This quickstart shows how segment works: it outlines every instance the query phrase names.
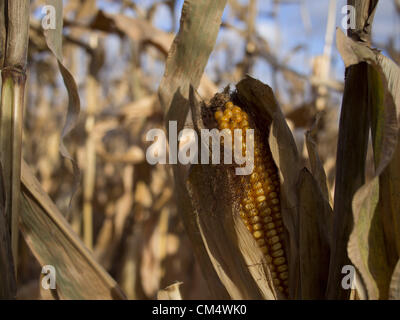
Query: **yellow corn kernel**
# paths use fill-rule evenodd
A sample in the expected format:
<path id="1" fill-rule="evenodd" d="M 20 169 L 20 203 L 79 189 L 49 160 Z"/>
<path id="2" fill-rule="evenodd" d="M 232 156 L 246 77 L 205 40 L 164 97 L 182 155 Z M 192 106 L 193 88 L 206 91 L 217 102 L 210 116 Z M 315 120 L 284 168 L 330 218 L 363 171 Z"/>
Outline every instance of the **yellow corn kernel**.
<path id="1" fill-rule="evenodd" d="M 258 216 L 259 214 L 259 212 L 255 209 L 251 209 L 248 213 L 249 216 L 251 217 Z"/>
<path id="2" fill-rule="evenodd" d="M 257 173 L 255 172 L 253 172 L 250 176 L 250 180 L 252 183 L 258 181 L 259 177 Z"/>
<path id="3" fill-rule="evenodd" d="M 229 121 L 230 119 L 226 116 L 225 115 L 223 116 L 222 117 L 218 119 L 219 126 L 221 126 L 221 123 L 225 122 L 229 123 Z M 221 127 L 218 129 L 222 129 Z"/>
<path id="4" fill-rule="evenodd" d="M 243 199 L 242 202 L 243 205 L 249 204 L 254 202 L 254 199 L 251 197 L 247 197 Z"/>
<path id="5" fill-rule="evenodd" d="M 263 220 L 264 223 L 267 224 L 273 221 L 272 217 L 270 216 L 266 216 Z"/>
<path id="6" fill-rule="evenodd" d="M 222 128 L 222 130 L 225 129 L 229 129 L 230 127 L 229 128 L 229 123 L 224 121 L 222 122 L 221 122 L 219 126 L 221 130 Z"/>
<path id="7" fill-rule="evenodd" d="M 234 107 L 233 103 L 230 101 L 229 101 L 225 103 L 225 108 L 230 109 Z"/>
<path id="8" fill-rule="evenodd" d="M 219 110 L 215 112 L 214 116 L 217 121 L 223 117 L 223 112 Z"/>
<path id="9" fill-rule="evenodd" d="M 261 222 L 261 217 L 259 216 L 252 216 L 254 217 L 250 217 L 249 221 L 252 225 L 253 224 Z"/>
<path id="10" fill-rule="evenodd" d="M 277 220 L 282 218 L 281 213 L 275 213 L 274 215 L 273 213 L 273 218 Z"/>
<path id="11" fill-rule="evenodd" d="M 266 244 L 265 239 L 261 238 L 262 239 L 258 239 L 257 242 L 257 243 L 260 247 L 265 245 Z"/>
<path id="12" fill-rule="evenodd" d="M 226 109 L 224 112 L 224 116 L 228 118 L 229 119 L 231 119 L 233 115 L 232 111 L 230 109 Z"/>
<path id="13" fill-rule="evenodd" d="M 256 202 L 260 203 L 266 200 L 266 198 L 263 194 L 262 196 L 259 196 L 256 198 Z"/>
<path id="14" fill-rule="evenodd" d="M 266 201 L 262 201 L 264 202 L 257 203 L 257 208 L 260 210 L 266 210 L 268 207 L 268 205 Z"/>
<path id="15" fill-rule="evenodd" d="M 249 210 L 255 209 L 255 205 L 252 203 L 247 203 L 244 205 L 244 209 L 247 211 L 251 211 Z"/>
<path id="16" fill-rule="evenodd" d="M 273 263 L 275 266 L 279 266 L 284 264 L 286 261 L 285 257 L 280 257 L 273 259 Z"/>
<path id="17" fill-rule="evenodd" d="M 234 121 L 239 124 L 240 123 L 243 121 L 243 118 L 241 114 L 237 113 L 233 115 L 233 121 Z"/>
<path id="18" fill-rule="evenodd" d="M 268 243 L 271 245 L 278 243 L 280 240 L 279 236 L 274 236 L 268 239 Z"/>
<path id="19" fill-rule="evenodd" d="M 288 270 L 288 266 L 285 264 L 280 266 L 279 267 L 278 265 L 277 270 L 279 273 L 284 272 Z"/>
<path id="20" fill-rule="evenodd" d="M 265 227 L 267 230 L 274 230 L 275 228 L 275 224 L 271 222 L 271 223 L 266 224 Z"/>
<path id="21" fill-rule="evenodd" d="M 278 243 L 275 244 L 271 246 L 271 250 L 274 251 L 276 251 L 282 248 L 282 244 L 278 242 Z"/>
<path id="22" fill-rule="evenodd" d="M 277 235 L 277 231 L 275 230 L 270 230 L 266 233 L 266 237 L 269 238 L 270 238 Z"/>
<path id="23" fill-rule="evenodd" d="M 267 185 L 266 187 L 266 191 L 268 192 L 272 192 L 272 191 L 276 190 L 275 186 L 271 185 Z"/>
<path id="24" fill-rule="evenodd" d="M 275 205 L 278 204 L 279 204 L 279 200 L 276 198 L 275 198 L 271 200 L 271 203 Z"/>
<path id="25" fill-rule="evenodd" d="M 235 106 L 232 108 L 232 112 L 235 114 L 239 114 L 243 117 L 241 108 L 237 106 Z"/>
<path id="26" fill-rule="evenodd" d="M 240 123 L 240 125 L 242 128 L 247 127 L 249 127 L 249 122 L 245 119 L 243 119 Z"/>
<path id="27" fill-rule="evenodd" d="M 288 272 L 283 272 L 279 274 L 280 279 L 283 280 L 287 280 L 289 275 L 288 276 Z"/>
<path id="28" fill-rule="evenodd" d="M 262 188 L 263 186 L 261 182 L 256 182 L 253 186 L 253 190 L 257 190 Z"/>
<path id="29" fill-rule="evenodd" d="M 261 230 L 263 229 L 263 225 L 261 223 L 257 223 L 252 225 L 253 230 Z"/>
<path id="30" fill-rule="evenodd" d="M 257 239 L 258 239 L 264 236 L 264 232 L 259 230 L 255 231 L 253 233 L 254 238 Z"/>
<path id="31" fill-rule="evenodd" d="M 277 198 L 277 196 L 278 196 L 276 192 L 272 192 L 269 194 L 269 198 L 274 199 L 272 198 Z"/>
<path id="32" fill-rule="evenodd" d="M 284 255 L 284 251 L 281 249 L 278 250 L 271 253 L 271 256 L 274 258 L 282 257 Z"/>

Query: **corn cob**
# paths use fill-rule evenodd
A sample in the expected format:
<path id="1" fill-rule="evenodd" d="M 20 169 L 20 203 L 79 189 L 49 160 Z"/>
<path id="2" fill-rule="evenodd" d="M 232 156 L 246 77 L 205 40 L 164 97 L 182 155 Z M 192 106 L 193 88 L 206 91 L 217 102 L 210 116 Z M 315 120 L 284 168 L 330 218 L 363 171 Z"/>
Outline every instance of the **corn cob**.
<path id="1" fill-rule="evenodd" d="M 270 270 L 275 288 L 287 296 L 288 294 L 288 268 L 283 241 L 283 227 L 280 202 L 279 196 L 280 192 L 280 185 L 278 171 L 271 154 L 268 144 L 264 144 L 259 133 L 255 128 L 254 145 L 254 169 L 249 178 L 242 177 L 241 182 L 244 187 L 244 192 L 240 199 L 240 215 L 247 228 L 252 234 L 258 245 L 265 256 L 268 266 Z M 229 129 L 233 132 L 234 129 L 242 129 L 242 153 L 245 149 L 246 129 L 250 128 L 249 118 L 247 113 L 230 101 L 227 101 L 224 108 L 219 107 L 213 115 L 218 124 L 218 129 Z"/>

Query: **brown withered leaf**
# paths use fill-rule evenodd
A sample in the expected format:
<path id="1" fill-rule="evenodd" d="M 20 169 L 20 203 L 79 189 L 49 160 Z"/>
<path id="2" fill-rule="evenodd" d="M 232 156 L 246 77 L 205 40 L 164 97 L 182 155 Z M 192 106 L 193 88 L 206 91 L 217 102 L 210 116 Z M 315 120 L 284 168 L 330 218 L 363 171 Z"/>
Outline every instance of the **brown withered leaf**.
<path id="1" fill-rule="evenodd" d="M 192 165 L 188 185 L 190 200 L 193 205 L 201 237 L 213 266 L 221 281 L 232 299 L 276 299 L 276 294 L 273 289 L 271 276 L 262 253 L 258 248 L 257 244 L 243 223 L 239 215 L 239 203 L 234 197 L 236 192 L 235 188 L 238 184 L 237 177 L 233 177 L 233 173 L 225 165 Z"/>
<path id="2" fill-rule="evenodd" d="M 327 282 L 329 270 L 330 253 L 330 249 L 333 221 L 333 213 L 328 201 L 321 191 L 320 187 L 315 179 L 305 167 L 301 173 L 298 187 L 300 208 L 299 211 L 299 246 L 300 266 L 301 288 L 301 299 L 324 299 L 327 286 Z"/>
<path id="3" fill-rule="evenodd" d="M 393 210 L 398 202 L 396 194 L 392 192 L 391 187 L 396 186 L 396 181 L 399 177 L 398 163 L 395 162 L 398 145 L 398 119 L 400 107 L 400 70 L 396 64 L 376 50 L 369 48 L 366 44 L 356 42 L 344 36 L 343 32 L 337 31 L 337 44 L 346 66 L 362 62 L 366 62 L 379 73 L 381 82 L 380 86 L 370 80 L 371 84 L 376 84 L 369 89 L 375 95 L 371 97 L 372 110 L 374 114 L 373 121 L 374 150 L 376 166 L 375 177 L 358 190 L 354 197 L 352 206 L 354 218 L 354 227 L 348 245 L 348 254 L 352 261 L 360 272 L 367 289 L 369 299 L 387 298 L 389 294 L 389 288 L 394 267 L 391 262 L 392 258 L 387 255 L 387 241 L 398 243 L 400 235 L 398 224 L 400 220 L 398 209 Z M 388 227 L 387 213 L 392 222 L 392 237 L 388 238 L 384 226 Z M 381 201 L 390 201 L 389 208 L 394 208 L 389 211 L 377 205 Z M 381 175 L 386 170 L 390 170 L 393 165 L 394 170 L 387 174 Z M 372 69 L 368 74 L 371 76 Z"/>
<path id="4" fill-rule="evenodd" d="M 318 114 L 311 128 L 306 132 L 305 136 L 305 140 L 307 148 L 309 158 L 310 162 L 311 171 L 314 177 L 318 183 L 319 187 L 322 192 L 324 197 L 331 203 L 332 202 L 328 188 L 326 174 L 321 161 L 318 154 L 317 147 L 315 139 L 315 136 L 317 132 L 319 119 L 320 119 Z"/>
<path id="5" fill-rule="evenodd" d="M 21 211 L 19 219 L 20 229 L 25 240 L 35 257 L 42 266 L 51 265 L 55 267 L 56 273 L 56 297 L 63 299 L 124 299 L 125 296 L 114 280 L 110 276 L 94 259 L 49 197 L 43 190 L 25 162 L 22 165 Z"/>
<path id="6" fill-rule="evenodd" d="M 199 85 L 210 54 L 215 44 L 221 21 L 222 14 L 225 7 L 226 1 L 217 1 L 208 0 L 204 1 L 186 0 L 183 5 L 180 29 L 170 49 L 166 64 L 165 73 L 159 88 L 159 96 L 162 107 L 167 115 L 166 122 L 167 129 L 169 120 L 177 121 L 179 131 L 185 124 L 189 110 L 189 89 L 192 85 L 196 90 Z M 211 262 L 201 236 L 197 217 L 190 198 L 187 187 L 187 167 L 178 164 L 173 166 L 177 206 L 187 233 L 191 241 L 194 251 L 208 284 L 212 297 L 218 299 L 229 299 L 230 296 L 218 276 Z"/>

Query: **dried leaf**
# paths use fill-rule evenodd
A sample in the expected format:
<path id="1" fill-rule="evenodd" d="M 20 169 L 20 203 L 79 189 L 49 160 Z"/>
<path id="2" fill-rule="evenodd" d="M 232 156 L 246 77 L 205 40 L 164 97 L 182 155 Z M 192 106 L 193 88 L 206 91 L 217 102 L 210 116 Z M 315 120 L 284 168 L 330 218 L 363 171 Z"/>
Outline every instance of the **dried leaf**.
<path id="1" fill-rule="evenodd" d="M 116 283 L 94 259 L 51 200 L 41 187 L 39 183 L 30 171 L 29 167 L 23 161 L 22 170 L 22 192 L 20 220 L 20 228 L 26 242 L 41 265 L 51 265 L 55 267 L 56 273 L 56 294 L 62 299 L 122 299 L 126 298 Z"/>
<path id="2" fill-rule="evenodd" d="M 353 199 L 353 212 L 355 226 L 349 240 L 348 249 L 349 256 L 360 272 L 367 289 L 369 299 L 384 299 L 388 297 L 392 271 L 393 267 L 390 262 L 392 258 L 387 256 L 384 227 L 387 212 L 379 210 L 378 201 L 393 201 L 390 206 L 396 205 L 396 196 L 385 197 L 389 193 L 387 191 L 382 195 L 386 198 L 379 199 L 380 191 L 383 182 L 397 179 L 396 174 L 398 164 L 394 162 L 395 169 L 390 172 L 390 176 L 384 175 L 384 180 L 379 178 L 387 167 L 396 160 L 395 154 L 399 131 L 397 122 L 400 108 L 400 70 L 397 65 L 377 51 L 370 49 L 365 43 L 358 43 L 346 37 L 338 30 L 337 37 L 338 46 L 346 65 L 363 61 L 369 63 L 380 74 L 382 85 L 378 87 L 379 82 L 371 87 L 372 97 L 371 102 L 375 116 L 373 125 L 374 147 L 376 166 L 375 177 L 358 190 Z M 400 235 L 398 231 L 399 214 L 398 210 L 393 215 L 394 241 L 398 242 Z M 383 88 L 384 92 L 378 92 Z"/>
<path id="3" fill-rule="evenodd" d="M 164 289 L 158 291 L 157 298 L 159 300 L 182 300 L 182 298 L 179 287 L 183 284 L 182 282 L 178 282 L 169 286 Z"/>
<path id="4" fill-rule="evenodd" d="M 317 115 L 317 118 L 310 130 L 307 131 L 305 135 L 305 139 L 311 167 L 311 171 L 314 177 L 318 183 L 319 187 L 322 192 L 325 199 L 331 203 L 331 199 L 327 184 L 326 174 L 321 161 L 318 154 L 317 147 L 314 136 L 315 136 L 317 131 L 319 118 Z"/>
<path id="5" fill-rule="evenodd" d="M 341 283 L 343 277 L 342 270 L 343 266 L 351 264 L 346 250 L 348 241 L 353 225 L 353 218 L 351 212 L 351 208 L 353 197 L 356 192 L 365 182 L 365 175 L 366 159 L 369 135 L 369 123 L 368 84 L 365 80 L 368 75 L 368 64 L 362 63 L 350 67 L 346 70 L 346 74 L 344 94 L 342 104 L 339 128 L 339 135 L 336 164 L 336 178 L 335 183 L 333 240 L 331 250 L 330 270 L 327 293 L 327 297 L 331 299 L 348 299 L 351 291 L 342 288 Z"/>
<path id="6" fill-rule="evenodd" d="M 333 220 L 332 210 L 327 199 L 323 194 L 318 183 L 308 170 L 304 168 L 301 174 L 299 182 L 299 203 L 300 207 L 299 214 L 299 231 L 300 235 L 299 246 L 300 266 L 301 288 L 301 299 L 324 299 L 327 286 L 327 282 L 329 271 L 330 248 Z"/>
<path id="7" fill-rule="evenodd" d="M 48 29 L 44 31 L 47 45 L 50 50 L 54 55 L 56 57 L 61 74 L 68 93 L 68 108 L 65 123 L 61 134 L 60 145 L 60 152 L 62 156 L 70 160 L 73 167 L 74 181 L 71 193 L 73 196 L 79 185 L 80 175 L 80 171 L 75 160 L 73 158 L 67 149 L 64 143 L 65 138 L 75 127 L 78 121 L 80 110 L 80 100 L 76 83 L 72 75 L 63 63 L 62 49 L 63 11 L 63 4 L 62 0 L 47 0 L 47 4 L 54 6 L 56 11 L 56 29 Z"/>
<path id="8" fill-rule="evenodd" d="M 232 299 L 277 299 L 273 288 L 272 279 L 265 260 L 255 241 L 244 225 L 239 215 L 238 205 L 232 197 L 235 191 L 231 188 L 238 183 L 237 178 L 223 166 L 213 165 L 194 165 L 191 169 L 188 185 L 190 200 L 195 211 L 196 223 L 210 259 L 221 281 Z"/>
<path id="9" fill-rule="evenodd" d="M 186 0 L 183 5 L 180 29 L 170 49 L 164 76 L 159 87 L 159 95 L 161 104 L 167 115 L 166 121 L 168 129 L 168 120 L 178 121 L 178 131 L 184 126 L 189 110 L 189 86 L 198 87 L 210 54 L 215 44 L 221 21 L 222 14 L 227 0 L 221 1 L 204 0 L 204 1 Z M 173 166 L 178 209 L 181 215 L 187 233 L 192 243 L 193 249 L 209 286 L 210 292 L 215 299 L 229 299 L 230 296 L 218 276 L 213 266 L 202 238 L 197 215 L 191 201 L 187 187 L 187 167 L 178 164 Z"/>
<path id="10" fill-rule="evenodd" d="M 182 10 L 181 27 L 170 49 L 169 56 L 166 63 L 165 73 L 160 85 L 159 94 L 161 103 L 164 109 L 170 113 L 174 111 L 170 106 L 174 96 L 179 90 L 184 97 L 188 98 L 189 86 L 198 87 L 210 54 L 215 44 L 221 21 L 221 16 L 227 0 L 217 1 L 203 1 L 185 0 Z M 172 113 L 168 118 L 177 119 Z"/>

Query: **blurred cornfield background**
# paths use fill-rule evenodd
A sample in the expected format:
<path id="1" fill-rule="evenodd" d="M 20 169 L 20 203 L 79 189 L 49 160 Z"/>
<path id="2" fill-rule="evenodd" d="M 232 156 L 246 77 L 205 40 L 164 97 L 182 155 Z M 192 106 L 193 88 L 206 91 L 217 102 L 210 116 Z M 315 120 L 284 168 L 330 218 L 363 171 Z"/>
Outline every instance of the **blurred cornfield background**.
<path id="1" fill-rule="evenodd" d="M 159 290 L 181 281 L 180 291 L 184 299 L 206 299 L 211 297 L 177 210 L 172 169 L 167 165 L 151 165 L 146 162 L 146 148 L 151 144 L 144 139 L 148 129 L 164 127 L 164 115 L 157 94 L 169 50 L 178 28 L 183 0 L 109 0 L 64 0 L 62 49 L 63 63 L 75 79 L 80 97 L 81 110 L 76 127 L 66 136 L 65 145 L 81 172 L 77 176 L 69 159 L 60 155 L 59 146 L 68 106 L 68 95 L 60 74 L 57 59 L 48 49 L 41 25 L 45 1 L 32 0 L 30 10 L 29 41 L 22 150 L 22 155 L 43 188 L 99 263 L 115 280 L 129 299 L 155 299 Z M 218 37 L 198 90 L 202 99 L 207 100 L 227 85 L 238 82 L 248 74 L 270 85 L 273 89 L 295 138 L 304 166 L 310 166 L 304 136 L 318 117 L 318 127 L 312 131 L 327 178 L 330 198 L 334 197 L 339 115 L 344 85 L 344 65 L 335 47 L 335 27 L 341 27 L 343 0 L 228 0 Z M 372 45 L 378 47 L 399 64 L 400 60 L 400 1 L 383 0 L 377 8 L 372 36 Z M 41 266 L 20 234 L 17 267 L 17 299 L 48 299 L 54 297 L 40 286 Z M 367 173 L 373 175 L 373 150 L 368 150 Z"/>

